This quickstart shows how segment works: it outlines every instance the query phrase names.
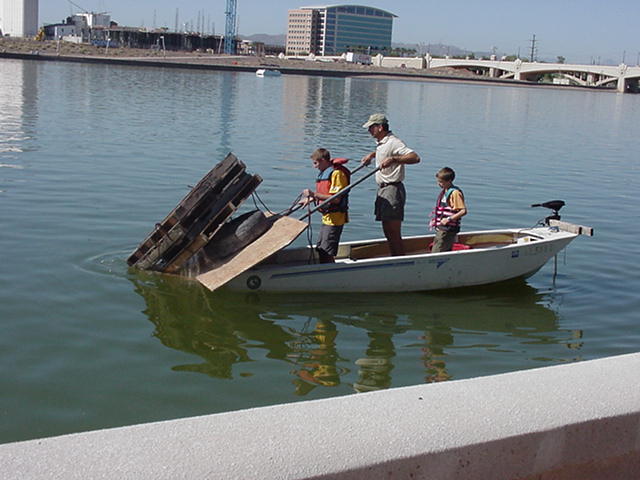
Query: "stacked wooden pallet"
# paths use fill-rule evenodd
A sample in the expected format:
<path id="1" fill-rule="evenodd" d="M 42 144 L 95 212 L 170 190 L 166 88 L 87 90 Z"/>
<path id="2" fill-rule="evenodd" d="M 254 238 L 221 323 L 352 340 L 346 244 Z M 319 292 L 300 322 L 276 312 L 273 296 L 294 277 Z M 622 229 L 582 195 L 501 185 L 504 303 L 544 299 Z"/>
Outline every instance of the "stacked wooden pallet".
<path id="1" fill-rule="evenodd" d="M 254 192 L 262 180 L 260 176 L 247 173 L 245 165 L 230 153 L 226 158 L 205 175 L 198 183 L 167 216 L 163 221 L 157 224 L 154 229 L 129 257 L 126 263 L 137 268 L 168 273 L 180 273 L 189 259 L 207 245 L 226 221 L 238 208 L 245 199 Z"/>

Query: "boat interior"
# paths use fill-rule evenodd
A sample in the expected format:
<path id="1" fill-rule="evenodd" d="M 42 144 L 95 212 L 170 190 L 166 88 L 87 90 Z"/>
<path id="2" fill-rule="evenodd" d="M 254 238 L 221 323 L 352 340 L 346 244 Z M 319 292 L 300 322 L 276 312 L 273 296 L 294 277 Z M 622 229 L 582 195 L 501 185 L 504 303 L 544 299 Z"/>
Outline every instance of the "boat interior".
<path id="1" fill-rule="evenodd" d="M 453 251 L 472 250 L 501 247 L 521 243 L 528 243 L 541 239 L 527 231 L 506 231 L 504 232 L 488 232 L 460 234 L 454 244 Z M 347 262 L 367 259 L 388 257 L 390 254 L 387 242 L 383 240 L 341 243 L 335 258 L 336 262 Z M 314 249 L 307 247 L 282 250 L 265 260 L 261 265 L 318 263 L 318 256 Z M 435 235 L 425 235 L 427 236 L 410 237 L 403 239 L 406 255 L 418 255 L 431 253 L 431 246 Z"/>

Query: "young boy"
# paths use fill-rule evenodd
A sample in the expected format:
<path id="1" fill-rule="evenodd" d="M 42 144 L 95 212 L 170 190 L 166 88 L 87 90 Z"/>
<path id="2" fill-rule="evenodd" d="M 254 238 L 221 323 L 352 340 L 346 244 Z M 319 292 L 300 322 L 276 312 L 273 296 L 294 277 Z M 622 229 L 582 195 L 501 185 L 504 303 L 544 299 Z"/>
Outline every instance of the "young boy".
<path id="1" fill-rule="evenodd" d="M 454 170 L 448 167 L 444 167 L 436 173 L 437 184 L 442 188 L 431 216 L 430 227 L 436 229 L 436 233 L 432 249 L 432 253 L 439 252 L 451 251 L 457 234 L 460 230 L 460 219 L 467 214 L 467 210 L 462 191 L 457 186 L 453 185 L 455 174 Z"/>
<path id="2" fill-rule="evenodd" d="M 320 203 L 337 193 L 349 185 L 350 173 L 346 168 L 339 164 L 335 164 L 331 159 L 330 152 L 323 148 L 319 148 L 311 154 L 312 165 L 320 171 L 316 181 L 315 191 L 308 189 L 303 190 L 303 204 L 312 201 Z M 348 222 L 348 193 L 333 200 L 321 209 L 322 217 L 322 224 L 316 249 L 321 263 L 332 263 L 337 253 L 340 238 L 344 224 Z"/>

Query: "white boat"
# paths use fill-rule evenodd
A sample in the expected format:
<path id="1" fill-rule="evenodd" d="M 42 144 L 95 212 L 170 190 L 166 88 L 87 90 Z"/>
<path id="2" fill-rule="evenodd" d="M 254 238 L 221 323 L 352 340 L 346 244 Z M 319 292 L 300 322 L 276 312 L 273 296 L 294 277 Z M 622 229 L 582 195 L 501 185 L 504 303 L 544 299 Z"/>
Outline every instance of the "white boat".
<path id="1" fill-rule="evenodd" d="M 457 248 L 450 252 L 432 253 L 429 247 L 434 235 L 404 238 L 405 256 L 391 257 L 385 238 L 341 243 L 333 264 L 319 264 L 315 250 L 311 247 L 287 248 L 309 225 L 303 220 L 337 196 L 345 193 L 374 174 L 374 170 L 315 207 L 299 219 L 292 218 L 293 208 L 282 214 L 267 216 L 258 210 L 228 220 L 238 207 L 255 189 L 262 179 L 245 171 L 245 165 L 230 153 L 225 159 L 213 168 L 151 233 L 126 260 L 129 265 L 137 268 L 193 277 L 211 291 L 223 286 L 236 290 L 278 292 L 412 292 L 456 288 L 494 283 L 534 274 L 548 261 L 580 234 L 592 235 L 593 229 L 560 221 L 559 211 L 566 203 L 560 199 L 531 206 L 548 208 L 554 212 L 540 226 L 529 228 L 479 231 L 458 234 Z"/>
<path id="2" fill-rule="evenodd" d="M 404 239 L 406 255 L 397 257 L 389 256 L 386 239 L 378 239 L 341 243 L 334 263 L 327 264 L 309 263 L 314 257 L 311 247 L 284 249 L 260 264 L 239 275 L 227 284 L 227 288 L 235 290 L 277 292 L 404 292 L 437 290 L 488 284 L 532 275 L 580 234 L 591 235 L 592 229 L 556 221 L 563 226 L 577 227 L 569 230 L 556 226 L 545 226 L 529 228 L 467 232 L 460 234 L 454 252 L 429 253 L 428 246 L 433 240 L 433 235 L 409 237 Z"/>
<path id="3" fill-rule="evenodd" d="M 260 77 L 275 76 L 280 76 L 281 72 L 278 70 L 261 68 L 256 71 L 256 76 Z"/>

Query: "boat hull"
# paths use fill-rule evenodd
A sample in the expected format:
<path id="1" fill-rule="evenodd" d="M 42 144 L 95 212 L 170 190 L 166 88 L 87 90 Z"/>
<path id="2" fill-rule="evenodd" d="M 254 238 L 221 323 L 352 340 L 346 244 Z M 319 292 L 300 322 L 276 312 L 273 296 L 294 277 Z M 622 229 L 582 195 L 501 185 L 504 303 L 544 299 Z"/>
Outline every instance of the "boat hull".
<path id="1" fill-rule="evenodd" d="M 491 234 L 509 234 L 523 237 L 509 244 L 440 253 L 420 253 L 397 257 L 386 256 L 362 259 L 342 258 L 331 264 L 278 264 L 262 265 L 249 270 L 232 280 L 227 286 L 234 290 L 284 292 L 320 291 L 325 292 L 403 292 L 437 290 L 488 284 L 531 275 L 538 271 L 543 265 L 571 242 L 578 235 L 545 227 L 531 229 L 507 230 L 496 232 L 470 232 L 469 235 Z M 353 248 L 373 241 L 343 243 L 342 247 Z M 411 237 L 427 242 L 433 237 Z"/>

